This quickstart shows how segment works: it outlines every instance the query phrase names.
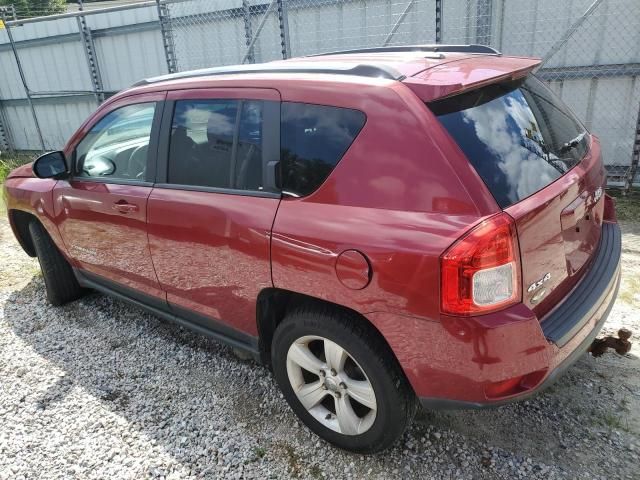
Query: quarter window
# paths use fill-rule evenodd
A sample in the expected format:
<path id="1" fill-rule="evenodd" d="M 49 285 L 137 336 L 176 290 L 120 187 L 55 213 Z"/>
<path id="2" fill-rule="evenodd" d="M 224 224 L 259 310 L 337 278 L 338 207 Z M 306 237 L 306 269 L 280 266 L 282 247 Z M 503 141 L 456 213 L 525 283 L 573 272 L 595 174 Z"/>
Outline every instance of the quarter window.
<path id="1" fill-rule="evenodd" d="M 259 191 L 263 189 L 262 158 L 262 149 L 263 101 L 217 100 L 188 100 L 176 102 L 170 142 L 168 179 L 169 183 L 182 185 Z"/>
<path id="2" fill-rule="evenodd" d="M 282 189 L 303 196 L 312 193 L 323 183 L 345 153 L 364 125 L 366 117 L 361 111 L 336 107 L 299 103 L 283 102 L 281 114 L 281 157 Z"/>
<path id="3" fill-rule="evenodd" d="M 145 180 L 148 152 L 156 103 L 142 103 L 122 107 L 111 112 L 95 124 L 75 149 L 76 177 L 128 180 Z"/>

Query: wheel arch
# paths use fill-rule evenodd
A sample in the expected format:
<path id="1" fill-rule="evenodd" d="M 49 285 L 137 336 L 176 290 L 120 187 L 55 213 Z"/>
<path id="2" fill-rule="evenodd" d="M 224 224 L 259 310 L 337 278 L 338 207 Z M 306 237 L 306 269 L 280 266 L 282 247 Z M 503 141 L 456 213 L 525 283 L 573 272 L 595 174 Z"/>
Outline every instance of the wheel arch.
<path id="1" fill-rule="evenodd" d="M 350 308 L 326 300 L 292 291 L 276 288 L 267 288 L 262 290 L 258 296 L 257 307 L 257 327 L 259 339 L 259 348 L 261 362 L 271 368 L 271 345 L 276 328 L 289 312 L 303 305 L 313 305 L 320 309 L 327 309 L 342 313 L 359 322 L 374 333 L 382 342 L 387 352 L 395 363 L 409 385 L 413 389 L 395 353 L 381 331 L 367 318 L 362 314 Z"/>
<path id="2" fill-rule="evenodd" d="M 29 225 L 33 220 L 40 221 L 37 217 L 31 213 L 15 209 L 13 209 L 8 212 L 9 221 L 15 236 L 24 251 L 31 257 L 36 257 L 36 253 L 35 250 L 29 229 Z"/>

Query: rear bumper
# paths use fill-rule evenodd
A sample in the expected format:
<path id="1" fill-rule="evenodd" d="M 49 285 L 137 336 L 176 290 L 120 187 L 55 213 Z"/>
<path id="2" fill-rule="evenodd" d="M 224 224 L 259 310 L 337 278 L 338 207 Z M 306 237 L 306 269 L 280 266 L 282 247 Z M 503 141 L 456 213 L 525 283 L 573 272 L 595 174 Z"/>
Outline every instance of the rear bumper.
<path id="1" fill-rule="evenodd" d="M 618 267 L 612 293 L 607 299 L 605 304 L 606 308 L 602 313 L 595 324 L 577 347 L 553 369 L 539 385 L 523 393 L 503 399 L 493 401 L 475 402 L 423 397 L 420 398 L 421 405 L 425 408 L 430 409 L 483 409 L 496 407 L 517 401 L 521 401 L 536 395 L 550 386 L 558 380 L 564 372 L 578 360 L 585 353 L 604 325 L 613 306 L 618 292 L 621 277 L 619 265 Z"/>
<path id="2" fill-rule="evenodd" d="M 410 322 L 411 333 L 403 335 L 402 351 L 407 350 L 409 340 L 420 355 L 398 358 L 423 406 L 430 409 L 486 408 L 524 399 L 536 394 L 553 383 L 586 352 L 604 324 L 615 302 L 620 282 L 621 233 L 618 224 L 606 223 L 603 227 L 602 238 L 595 257 L 584 277 L 568 296 L 540 322 L 531 310 L 521 304 L 499 313 L 470 318 L 446 317 L 439 322 Z M 487 386 L 525 375 L 529 379 L 512 395 L 490 398 L 487 394 Z"/>
<path id="3" fill-rule="evenodd" d="M 589 271 L 567 298 L 544 318 L 541 325 L 546 338 L 558 346 L 563 347 L 588 323 L 607 300 L 620 276 L 621 240 L 621 233 L 618 224 L 606 223 L 602 227 L 601 239 L 596 254 Z M 614 295 L 611 304 L 615 299 Z"/>

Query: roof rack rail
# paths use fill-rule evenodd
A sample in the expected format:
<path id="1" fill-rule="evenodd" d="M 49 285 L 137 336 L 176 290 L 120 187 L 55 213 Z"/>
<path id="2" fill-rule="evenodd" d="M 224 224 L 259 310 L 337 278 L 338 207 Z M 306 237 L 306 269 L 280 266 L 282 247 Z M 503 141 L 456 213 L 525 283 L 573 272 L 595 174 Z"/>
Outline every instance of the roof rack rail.
<path id="1" fill-rule="evenodd" d="M 446 52 L 486 54 L 501 55 L 501 52 L 489 46 L 473 44 L 465 45 L 428 44 L 430 45 L 388 46 L 336 51 L 310 55 L 308 56 L 320 56 L 342 54 L 373 53 L 418 52 L 429 52 L 442 53 Z"/>
<path id="2" fill-rule="evenodd" d="M 326 62 L 316 66 L 309 62 L 296 62 L 288 61 L 283 63 L 278 62 L 257 64 L 239 65 L 202 69 L 182 72 L 144 79 L 134 83 L 133 87 L 153 84 L 158 82 L 207 76 L 235 74 L 270 73 L 318 73 L 350 75 L 398 80 L 403 80 L 404 76 L 394 69 L 386 65 L 371 63 L 355 64 L 345 64 Z"/>

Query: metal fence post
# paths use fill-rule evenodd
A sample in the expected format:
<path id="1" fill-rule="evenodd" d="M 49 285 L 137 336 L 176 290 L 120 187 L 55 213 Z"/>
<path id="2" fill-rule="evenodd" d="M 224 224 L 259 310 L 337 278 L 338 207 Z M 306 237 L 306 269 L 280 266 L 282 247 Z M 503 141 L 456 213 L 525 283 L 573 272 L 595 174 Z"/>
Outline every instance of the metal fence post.
<path id="1" fill-rule="evenodd" d="M 504 30 L 505 8 L 505 0 L 500 0 L 499 2 L 497 15 L 496 38 L 491 40 L 493 41 L 492 46 L 496 47 L 500 51 L 502 51 L 503 47 Z"/>
<path id="2" fill-rule="evenodd" d="M 0 100 L 0 149 L 12 151 L 13 149 L 11 144 L 6 130 L 4 126 L 4 119 L 2 107 L 2 103 Z"/>
<path id="3" fill-rule="evenodd" d="M 282 58 L 286 59 L 291 57 L 290 42 L 288 23 L 287 6 L 285 2 L 287 0 L 277 0 L 277 5 L 279 25 L 281 41 Z"/>
<path id="4" fill-rule="evenodd" d="M 436 0 L 435 3 L 435 43 L 438 44 L 442 42 L 442 32 L 443 0 Z"/>
<path id="5" fill-rule="evenodd" d="M 634 139 L 633 151 L 631 164 L 624 187 L 624 193 L 626 194 L 631 189 L 640 161 L 640 108 L 639 108 Z"/>
<path id="6" fill-rule="evenodd" d="M 245 32 L 245 38 L 246 46 L 248 49 L 247 56 L 247 60 L 251 63 L 255 63 L 255 58 L 254 54 L 253 47 L 250 47 L 252 35 L 251 14 L 249 5 L 248 0 L 242 0 L 243 16 Z"/>
<path id="7" fill-rule="evenodd" d="M 492 23 L 492 18 L 493 4 L 492 0 L 478 0 L 476 6 L 476 43 L 483 45 L 491 45 Z"/>
<path id="8" fill-rule="evenodd" d="M 383 46 L 388 46 L 396 32 L 406 17 L 413 6 L 416 0 L 410 0 L 401 14 L 393 26 L 391 30 L 383 43 Z"/>
<path id="9" fill-rule="evenodd" d="M 7 23 L 6 13 L 2 10 L 2 18 L 10 43 L 12 51 L 14 55 L 19 73 L 27 98 L 39 139 L 42 151 L 46 150 L 44 139 L 33 103 L 30 89 L 29 89 L 20 60 L 11 30 L 11 26 Z"/>
<path id="10" fill-rule="evenodd" d="M 278 0 L 272 0 L 264 13 L 254 34 L 248 46 L 245 54 L 241 63 L 244 64 L 248 59 L 250 52 L 252 52 L 255 44 L 265 24 L 275 5 Z"/>
<path id="11" fill-rule="evenodd" d="M 177 60 L 175 56 L 175 47 L 171 25 L 171 20 L 170 13 L 166 4 L 161 0 L 156 0 L 158 15 L 165 54 L 166 61 L 167 65 L 168 73 L 174 73 L 178 71 Z"/>
<path id="12" fill-rule="evenodd" d="M 87 61 L 87 63 L 96 100 L 100 105 L 104 100 L 103 86 L 92 35 L 90 30 L 87 24 L 85 16 L 81 14 L 81 16 L 76 17 L 81 38 Z M 83 5 L 82 0 L 78 0 L 78 6 L 80 11 L 83 11 Z"/>

